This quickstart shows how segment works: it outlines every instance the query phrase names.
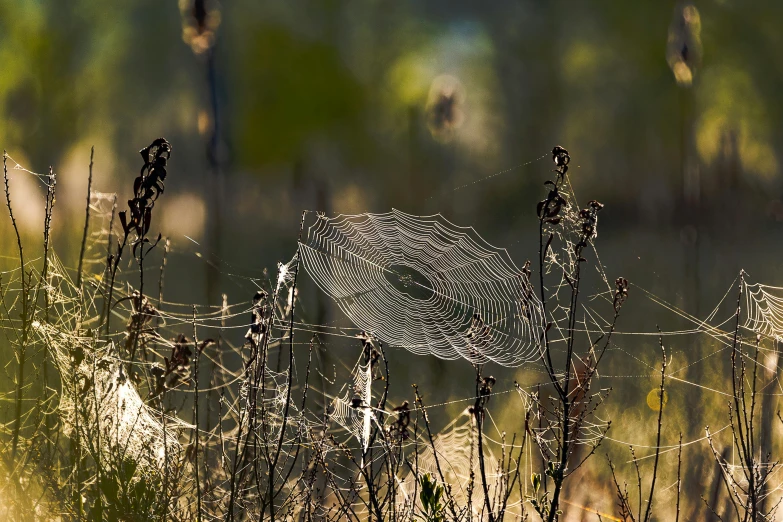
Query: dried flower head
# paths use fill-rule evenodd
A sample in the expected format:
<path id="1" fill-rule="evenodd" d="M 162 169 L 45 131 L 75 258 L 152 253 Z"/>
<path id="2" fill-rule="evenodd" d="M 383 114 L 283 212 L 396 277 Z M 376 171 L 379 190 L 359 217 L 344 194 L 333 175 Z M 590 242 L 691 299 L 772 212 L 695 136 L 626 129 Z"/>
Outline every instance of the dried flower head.
<path id="1" fill-rule="evenodd" d="M 628 292 L 628 283 L 627 279 L 623 277 L 620 277 L 615 280 L 616 288 L 613 304 L 615 312 L 619 312 L 620 309 L 627 298 Z"/>
<path id="2" fill-rule="evenodd" d="M 701 64 L 702 49 L 700 17 L 698 9 L 691 2 L 682 2 L 677 5 L 669 30 L 667 42 L 667 61 L 674 75 L 678 85 L 682 87 L 691 87 L 697 69 Z"/>
<path id="3" fill-rule="evenodd" d="M 218 2 L 211 0 L 180 0 L 179 4 L 182 20 L 182 39 L 192 50 L 196 54 L 202 54 L 212 48 L 214 44 L 217 30 L 221 23 L 221 14 Z"/>

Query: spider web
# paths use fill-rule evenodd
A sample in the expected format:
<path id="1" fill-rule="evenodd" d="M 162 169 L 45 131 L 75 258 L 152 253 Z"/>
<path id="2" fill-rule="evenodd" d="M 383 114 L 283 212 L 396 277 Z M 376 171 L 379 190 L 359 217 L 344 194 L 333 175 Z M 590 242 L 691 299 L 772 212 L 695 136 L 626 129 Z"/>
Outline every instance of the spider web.
<path id="1" fill-rule="evenodd" d="M 757 283 L 751 283 L 743 282 L 745 299 L 745 315 L 744 328 L 756 333 L 772 338 L 779 342 L 783 341 L 783 288 Z"/>
<path id="2" fill-rule="evenodd" d="M 341 393 L 332 400 L 330 418 L 345 429 L 358 441 L 365 452 L 368 448 L 371 427 L 374 417 L 372 405 L 373 394 L 372 389 L 373 374 L 371 362 L 362 362 L 365 356 L 362 356 L 352 370 L 352 381 L 343 386 Z"/>
<path id="3" fill-rule="evenodd" d="M 392 346 L 447 359 L 464 359 L 478 364 L 491 361 L 510 368 L 524 363 L 527 371 L 542 371 L 536 346 L 545 322 L 562 323 L 568 304 L 553 300 L 552 316 L 544 319 L 539 299 L 530 291 L 530 281 L 505 251 L 488 244 L 471 227 L 458 227 L 439 216 L 413 216 L 396 210 L 389 213 L 317 218 L 300 245 L 301 265 L 356 325 L 356 331 L 290 318 L 293 305 L 299 298 L 292 281 L 300 258 L 278 265 L 277 277 L 269 279 L 267 289 L 279 295 L 269 336 L 271 361 L 290 340 L 288 332 L 316 332 L 339 343 L 356 343 L 356 334 L 363 330 Z M 49 296 L 51 320 L 34 324 L 35 344 L 46 347 L 61 374 L 59 409 L 66 435 L 97 426 L 101 433 L 101 455 L 122 453 L 143 464 L 145 473 L 160 473 L 167 454 L 181 454 L 192 442 L 185 438 L 196 428 L 181 411 L 161 410 L 144 395 L 144 385 L 131 379 L 117 348 L 126 332 L 113 333 L 110 340 L 98 340 L 89 329 L 99 326 L 101 294 L 108 284 L 103 273 L 110 218 L 115 200 L 112 194 L 93 193 L 90 204 L 92 215 L 85 260 L 85 285 L 93 291 L 82 296 L 76 289 L 73 272 L 50 253 L 50 270 L 45 289 Z M 175 332 L 196 326 L 202 331 L 223 335 L 221 352 L 203 351 L 201 365 L 213 368 L 209 380 L 196 391 L 189 387 L 169 390 L 171 404 L 189 401 L 195 393 L 220 393 L 221 414 L 198 429 L 202 448 L 213 450 L 224 471 L 230 467 L 224 456 L 240 442 L 236 421 L 250 399 L 244 386 L 246 349 L 229 341 L 248 331 L 252 306 L 245 302 L 193 311 L 191 304 L 160 300 L 157 332 L 149 332 L 149 348 L 154 360 L 162 360 Z M 263 408 L 269 413 L 265 446 L 283 443 L 282 459 L 293 459 L 298 445 L 326 453 L 335 487 L 346 495 L 355 494 L 356 471 L 346 464 L 343 447 L 324 436 L 323 413 L 314 405 L 302 410 L 291 400 L 289 424 L 283 429 L 283 411 L 293 388 L 302 388 L 303 372 L 294 366 L 276 371 L 266 369 Z M 459 415 L 434 437 L 434 448 L 420 436 L 401 444 L 409 460 L 417 459 L 415 471 L 404 467 L 393 477 L 402 503 L 414 504 L 415 482 L 425 472 L 437 477 L 436 453 L 447 482 L 452 483 L 455 500 L 465 508 L 471 477 L 477 474 L 475 431 L 470 415 Z M 333 409 L 327 417 L 350 435 L 343 445 L 357 447 L 375 464 L 393 451 L 389 444 L 377 439 L 369 446 L 371 428 L 388 429 L 393 415 L 372 405 L 379 392 L 373 389 L 373 366 L 362 355 L 347 376 L 336 379 L 341 391 L 334 398 L 320 390 Z M 699 387 L 720 396 L 726 390 L 706 389 L 706 383 L 687 380 L 681 372 L 731 348 L 732 310 L 721 316 L 720 305 L 706 318 L 697 318 L 636 285 L 648 299 L 691 323 L 690 329 L 655 332 L 616 332 L 617 336 L 704 336 L 714 340 L 719 349 L 697 360 L 684 351 L 666 375 L 667 383 Z M 776 343 L 783 339 L 783 288 L 743 280 L 742 329 Z M 550 255 L 547 266 L 555 284 L 547 284 L 548 295 L 556 296 L 574 270 L 576 260 L 566 254 L 573 248 L 576 222 L 566 220 L 553 232 L 566 247 Z M 599 310 L 611 302 L 611 292 L 601 287 L 584 301 L 578 331 L 588 338 L 607 333 L 607 324 Z M 620 343 L 613 347 L 612 356 L 628 359 L 637 370 L 626 375 L 600 374 L 600 379 L 638 381 L 655 375 L 655 366 Z M 484 446 L 490 488 L 500 488 L 501 475 L 495 456 L 504 443 L 488 435 Z M 231 485 L 218 471 L 208 498 L 216 513 L 225 508 L 225 497 Z M 761 391 L 762 396 L 781 397 L 777 357 L 767 365 L 776 374 Z M 245 485 L 237 503 L 249 513 L 256 507 L 254 493 Z M 304 486 L 292 477 L 283 489 L 293 500 L 301 497 Z M 602 436 L 598 422 L 585 431 L 584 445 L 592 445 Z M 476 399 L 469 395 L 430 406 L 431 411 Z M 125 320 L 135 312 L 124 303 L 112 312 Z M 229 274 L 247 283 L 256 291 L 262 278 Z M 722 470 L 740 476 L 742 467 L 730 460 Z M 473 510 L 482 510 L 483 493 L 474 491 Z M 530 394 L 515 388 L 498 391 L 497 396 L 516 391 L 527 402 Z M 678 446 L 664 440 L 659 449 L 670 454 Z M 367 510 L 358 497 L 352 500 L 357 514 Z M 634 445 L 652 452 L 656 448 L 637 438 Z M 599 286 L 609 285 L 598 260 Z M 705 443 L 706 437 L 684 442 L 684 447 Z M 766 355 L 777 354 L 777 348 L 762 347 Z M 621 435 L 608 441 L 627 446 Z M 774 486 L 767 494 L 778 497 L 781 488 Z M 293 501 L 292 515 L 304 508 Z M 149 363 L 136 361 L 132 364 L 144 369 Z M 515 499 L 508 508 L 519 506 L 523 499 Z M 298 352 L 305 343 L 290 343 Z M 351 405 L 358 395 L 361 407 Z M 576 207 L 571 200 L 566 215 Z M 257 426 L 252 435 L 261 439 Z"/>
<path id="4" fill-rule="evenodd" d="M 50 253 L 50 267 L 44 289 L 51 304 L 50 321 L 33 321 L 33 330 L 40 345 L 45 346 L 60 375 L 59 408 L 66 435 L 79 430 L 78 440 L 84 445 L 84 450 L 95 452 L 107 459 L 118 455 L 137 462 L 144 472 L 162 469 L 166 453 L 175 454 L 182 450 L 179 440 L 181 430 L 191 426 L 176 416 L 161 412 L 144 400 L 125 369 L 126 363 L 120 356 L 115 341 L 99 340 L 91 327 L 96 327 L 99 314 L 96 302 L 99 292 L 82 294 L 78 291 L 69 271 L 54 253 Z M 112 194 L 91 193 L 90 207 L 95 230 L 87 238 L 85 254 L 85 272 L 106 260 L 104 246 L 107 242 L 108 223 L 116 197 Z M 103 286 L 103 276 L 94 272 L 85 282 L 97 290 Z M 95 447 L 88 433 L 93 430 L 99 432 L 100 446 Z"/>
<path id="5" fill-rule="evenodd" d="M 320 288 L 333 298 L 343 312 L 359 327 L 391 346 L 405 348 L 416 354 L 431 354 L 443 359 L 463 358 L 475 363 L 495 362 L 504 366 L 517 366 L 536 357 L 535 346 L 543 327 L 541 307 L 525 272 L 515 265 L 505 250 L 490 245 L 470 227 L 458 227 L 439 215 L 421 218 L 395 210 L 385 214 L 340 215 L 332 220 L 321 215 L 310 229 L 301 247 L 303 265 Z"/>

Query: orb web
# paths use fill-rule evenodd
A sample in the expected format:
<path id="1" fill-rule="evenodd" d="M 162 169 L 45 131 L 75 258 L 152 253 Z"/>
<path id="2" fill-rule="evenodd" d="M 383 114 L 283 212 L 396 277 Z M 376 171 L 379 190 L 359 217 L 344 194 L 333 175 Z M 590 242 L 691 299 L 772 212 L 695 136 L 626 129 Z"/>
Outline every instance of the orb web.
<path id="1" fill-rule="evenodd" d="M 504 366 L 517 366 L 538 356 L 536 348 L 544 323 L 540 302 L 534 293 L 526 272 L 514 263 L 505 249 L 494 247 L 477 234 L 473 228 L 456 226 L 439 215 L 420 217 L 394 210 L 383 214 L 340 215 L 334 218 L 319 217 L 311 227 L 301 245 L 302 264 L 321 289 L 333 298 L 342 311 L 359 327 L 391 346 L 404 348 L 416 354 L 431 354 L 443 359 L 463 358 L 475 363 L 495 362 Z"/>
<path id="2" fill-rule="evenodd" d="M 778 341 L 783 341 L 783 288 L 758 283 L 752 284 L 743 281 L 743 293 L 745 297 L 745 315 L 744 328 L 756 333 L 772 338 Z"/>

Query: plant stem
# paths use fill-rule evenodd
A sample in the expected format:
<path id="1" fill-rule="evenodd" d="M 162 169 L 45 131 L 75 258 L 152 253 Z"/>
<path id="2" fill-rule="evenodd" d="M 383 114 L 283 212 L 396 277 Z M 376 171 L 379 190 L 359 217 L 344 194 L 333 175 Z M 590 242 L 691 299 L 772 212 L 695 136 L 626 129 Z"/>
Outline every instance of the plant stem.
<path id="1" fill-rule="evenodd" d="M 78 264 L 76 285 L 78 292 L 82 293 L 83 262 L 85 254 L 87 237 L 88 233 L 90 213 L 91 191 L 93 172 L 94 145 L 91 149 L 89 169 L 87 193 L 85 212 L 85 219 L 79 258 Z"/>
<path id="2" fill-rule="evenodd" d="M 193 412 L 195 429 L 194 430 L 194 449 L 194 474 L 196 486 L 197 500 L 197 520 L 201 522 L 202 504 L 202 499 L 199 472 L 199 461 L 198 457 L 199 451 L 199 405 L 198 401 L 199 393 L 198 385 L 199 381 L 199 361 L 201 352 L 198 341 L 196 323 L 197 309 L 195 305 L 193 307 L 193 327 L 194 347 L 195 351 L 194 358 L 194 399 Z"/>

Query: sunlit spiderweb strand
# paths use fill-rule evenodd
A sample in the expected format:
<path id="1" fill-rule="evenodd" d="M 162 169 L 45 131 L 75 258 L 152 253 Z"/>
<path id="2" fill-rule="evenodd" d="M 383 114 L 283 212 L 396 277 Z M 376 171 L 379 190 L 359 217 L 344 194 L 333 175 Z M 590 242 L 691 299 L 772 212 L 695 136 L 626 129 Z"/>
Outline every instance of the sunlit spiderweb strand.
<path id="1" fill-rule="evenodd" d="M 458 227 L 439 215 L 421 217 L 394 210 L 383 214 L 341 215 L 331 219 L 320 215 L 309 229 L 300 249 L 304 267 L 319 287 L 334 299 L 343 312 L 359 327 L 391 346 L 404 348 L 416 354 L 431 354 L 443 359 L 463 358 L 475 363 L 495 362 L 504 366 L 518 366 L 537 357 L 536 345 L 544 322 L 540 304 L 524 271 L 515 265 L 506 250 L 490 245 L 470 227 Z"/>

